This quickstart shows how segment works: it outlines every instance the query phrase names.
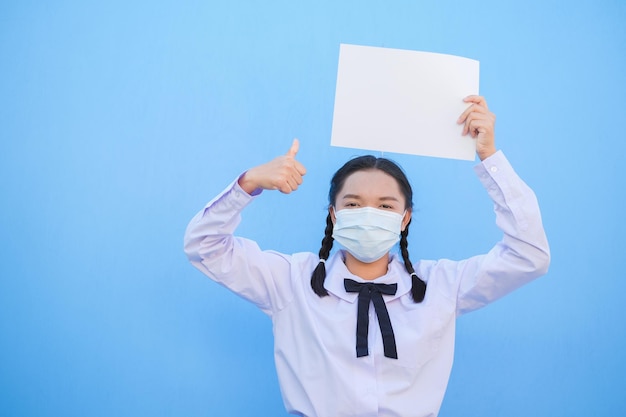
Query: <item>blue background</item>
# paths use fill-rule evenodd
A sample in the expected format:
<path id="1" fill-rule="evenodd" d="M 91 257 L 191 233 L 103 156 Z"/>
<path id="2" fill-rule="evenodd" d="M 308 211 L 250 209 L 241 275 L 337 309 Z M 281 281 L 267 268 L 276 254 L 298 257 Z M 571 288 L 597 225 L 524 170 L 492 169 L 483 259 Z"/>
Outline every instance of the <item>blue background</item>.
<path id="1" fill-rule="evenodd" d="M 305 185 L 294 195 L 267 192 L 246 211 L 239 233 L 280 252 L 317 251 L 323 232 L 328 179 L 338 166 L 361 151 L 329 147 L 339 44 L 346 43 L 429 51 L 465 56 L 481 61 L 481 91 L 497 116 L 497 143 L 539 197 L 554 259 L 549 274 L 483 310 L 459 319 L 456 361 L 440 416 L 616 416 L 625 414 L 626 335 L 624 300 L 626 270 L 623 251 L 626 130 L 626 4 L 623 0 L 436 1 L 111 1 L 105 2 L 4 0 L 0 8 L 0 414 L 6 416 L 285 416 L 273 364 L 271 321 L 252 306 L 210 281 L 189 265 L 181 247 L 186 224 L 200 208 L 243 170 L 287 151 L 294 136 L 302 140 L 299 158 L 308 169 Z M 489 200 L 473 174 L 470 162 L 387 154 L 404 166 L 417 192 L 410 248 L 413 258 L 462 258 L 486 251 L 499 238 Z"/>

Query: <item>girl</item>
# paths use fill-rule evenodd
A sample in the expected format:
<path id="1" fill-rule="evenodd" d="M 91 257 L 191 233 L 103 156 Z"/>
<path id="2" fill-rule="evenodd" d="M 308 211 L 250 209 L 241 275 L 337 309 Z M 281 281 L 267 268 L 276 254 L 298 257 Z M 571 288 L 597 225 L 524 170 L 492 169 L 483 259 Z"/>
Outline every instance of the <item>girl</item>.
<path id="1" fill-rule="evenodd" d="M 476 139 L 477 153 L 481 161 L 474 169 L 494 203 L 497 223 L 504 236 L 487 254 L 460 261 L 443 260 L 411 262 L 407 248 L 407 239 L 412 212 L 412 189 L 402 170 L 389 160 L 367 156 L 348 161 L 332 178 L 325 235 L 318 255 L 311 253 L 284 254 L 261 250 L 254 242 L 233 236 L 242 210 L 264 190 L 295 191 L 302 182 L 306 169 L 295 159 L 299 143 L 295 140 L 288 154 L 247 171 L 208 204 L 190 221 L 185 238 L 185 250 L 192 264 L 214 280 L 254 303 L 272 318 L 275 341 L 275 361 L 284 402 L 288 412 L 302 416 L 437 416 L 452 367 L 456 317 L 485 305 L 546 272 L 549 264 L 549 250 L 535 196 L 515 173 L 502 153 L 495 149 L 493 116 L 482 97 L 470 96 L 464 100 L 471 104 L 456 122 L 463 125 L 463 133 Z M 329 255 L 335 240 L 344 248 Z M 400 255 L 392 254 L 389 250 L 399 241 Z"/>

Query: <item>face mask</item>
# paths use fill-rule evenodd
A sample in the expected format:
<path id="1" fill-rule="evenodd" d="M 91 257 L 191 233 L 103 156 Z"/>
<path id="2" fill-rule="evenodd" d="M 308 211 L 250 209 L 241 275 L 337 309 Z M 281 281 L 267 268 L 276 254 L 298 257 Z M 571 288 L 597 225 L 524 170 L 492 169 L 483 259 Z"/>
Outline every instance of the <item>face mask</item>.
<path id="1" fill-rule="evenodd" d="M 336 222 L 333 229 L 333 238 L 358 260 L 365 263 L 371 263 L 381 258 L 399 241 L 402 223 L 404 215 L 389 211 L 368 207 L 354 209 L 345 209 L 336 211 Z"/>

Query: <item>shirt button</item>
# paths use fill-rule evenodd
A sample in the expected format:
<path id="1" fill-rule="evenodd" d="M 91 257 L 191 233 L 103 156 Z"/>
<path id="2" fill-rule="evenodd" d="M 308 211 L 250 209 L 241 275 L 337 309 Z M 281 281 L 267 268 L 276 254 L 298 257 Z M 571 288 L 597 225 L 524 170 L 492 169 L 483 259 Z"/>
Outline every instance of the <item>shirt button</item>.
<path id="1" fill-rule="evenodd" d="M 499 169 L 495 166 L 491 166 L 493 167 L 490 167 L 490 171 L 493 173 L 497 172 L 498 170 Z"/>

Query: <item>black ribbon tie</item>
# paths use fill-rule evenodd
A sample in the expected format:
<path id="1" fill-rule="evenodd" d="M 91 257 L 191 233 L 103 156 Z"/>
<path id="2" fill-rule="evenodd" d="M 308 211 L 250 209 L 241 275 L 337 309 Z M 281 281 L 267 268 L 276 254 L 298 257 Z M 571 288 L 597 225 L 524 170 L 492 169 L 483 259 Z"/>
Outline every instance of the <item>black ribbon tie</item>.
<path id="1" fill-rule="evenodd" d="M 374 308 L 377 316 L 380 329 L 383 340 L 384 356 L 389 358 L 398 359 L 394 333 L 388 312 L 384 301 L 382 295 L 395 295 L 397 288 L 397 284 L 364 283 L 360 283 L 350 279 L 344 279 L 344 287 L 347 292 L 359 292 L 358 299 L 356 339 L 356 349 L 357 357 L 368 356 L 368 337 L 369 317 L 368 313 L 370 301 L 374 304 Z"/>

